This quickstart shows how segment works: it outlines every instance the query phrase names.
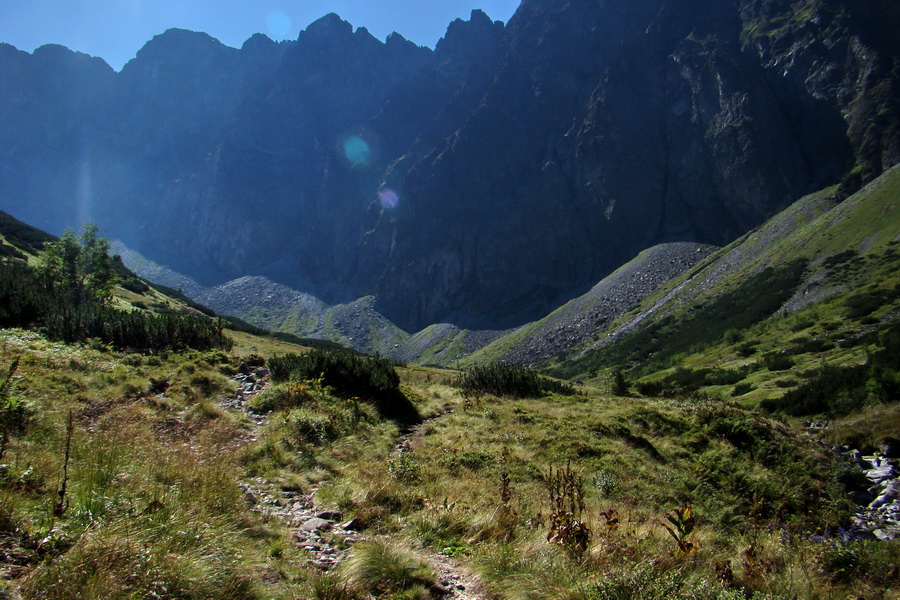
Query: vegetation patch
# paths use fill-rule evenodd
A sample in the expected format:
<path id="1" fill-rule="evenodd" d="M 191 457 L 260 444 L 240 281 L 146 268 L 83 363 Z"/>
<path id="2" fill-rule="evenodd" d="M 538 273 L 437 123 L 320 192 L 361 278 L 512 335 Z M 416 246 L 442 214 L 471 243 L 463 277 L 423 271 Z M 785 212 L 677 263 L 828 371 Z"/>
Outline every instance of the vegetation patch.
<path id="1" fill-rule="evenodd" d="M 808 374 L 809 380 L 778 398 L 764 400 L 761 405 L 763 409 L 773 412 L 781 412 L 796 416 L 823 414 L 833 417 L 846 415 L 869 405 L 888 404 L 900 401 L 900 325 L 894 324 L 878 337 L 882 349 L 872 355 L 864 365 L 839 366 L 825 365 Z"/>
<path id="2" fill-rule="evenodd" d="M 671 373 L 660 379 L 641 382 L 635 386 L 640 394 L 647 396 L 673 397 L 690 395 L 703 387 L 717 385 L 734 385 L 746 378 L 754 369 L 753 365 L 731 369 L 712 369 L 708 368 L 690 369 L 683 367 L 678 367 Z"/>
<path id="3" fill-rule="evenodd" d="M 489 394 L 500 397 L 506 396 L 520 398 L 534 398 L 549 394 L 574 395 L 576 390 L 571 386 L 540 375 L 534 370 L 515 365 L 496 363 L 482 367 L 475 367 L 467 371 L 457 379 L 455 384 L 465 396 L 480 396 Z"/>
<path id="4" fill-rule="evenodd" d="M 392 362 L 378 356 L 373 357 L 360 355 L 347 351 L 314 349 L 304 354 L 293 353 L 269 359 L 268 364 L 275 382 L 291 381 L 300 382 L 315 381 L 331 389 L 334 394 L 345 399 L 357 399 L 372 403 L 386 417 L 406 422 L 417 421 L 419 416 L 415 408 L 400 390 L 400 380 Z"/>
<path id="5" fill-rule="evenodd" d="M 0 327 L 40 327 L 52 339 L 67 342 L 83 342 L 94 339 L 119 349 L 128 348 L 139 351 L 154 351 L 189 348 L 199 349 L 230 348 L 231 342 L 223 333 L 223 321 L 200 316 L 169 314 L 154 314 L 141 310 L 121 310 L 111 306 L 111 293 L 117 279 L 106 241 L 96 235 L 96 227 L 88 227 L 79 238 L 70 230 L 59 241 L 45 241 L 43 253 L 37 267 L 32 267 L 22 262 L 0 263 Z"/>

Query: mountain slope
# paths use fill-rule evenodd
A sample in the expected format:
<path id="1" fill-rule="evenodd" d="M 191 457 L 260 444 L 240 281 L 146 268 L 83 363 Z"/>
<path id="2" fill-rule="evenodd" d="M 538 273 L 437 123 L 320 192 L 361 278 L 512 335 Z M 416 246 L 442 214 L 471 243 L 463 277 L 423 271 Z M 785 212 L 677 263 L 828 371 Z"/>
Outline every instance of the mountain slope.
<path id="1" fill-rule="evenodd" d="M 463 364 L 476 364 L 498 360 L 533 367 L 590 340 L 611 321 L 636 307 L 643 299 L 704 258 L 716 248 L 706 245 L 686 243 L 673 243 L 656 246 L 645 251 L 594 286 L 589 292 L 567 303 L 541 320 L 525 325 L 467 358 Z"/>
<path id="2" fill-rule="evenodd" d="M 392 240 L 388 268 L 379 285 L 379 307 L 402 326 L 428 323 L 452 315 L 456 324 L 513 323 L 539 306 L 592 284 L 643 249 L 661 241 L 684 240 L 724 245 L 802 195 L 847 179 L 846 191 L 898 160 L 896 44 L 880 34 L 856 2 L 607 2 L 526 0 L 507 27 L 494 79 L 458 132 L 421 157 L 404 181 L 409 206 L 379 232 Z M 896 22 L 896 10 L 885 7 L 882 24 Z"/>
<path id="3" fill-rule="evenodd" d="M 900 314 L 900 259 L 896 247 L 900 242 L 900 212 L 896 211 L 900 194 L 900 168 L 894 167 L 845 201 L 837 202 L 831 189 L 804 198 L 746 236 L 711 256 L 646 299 L 636 311 L 622 317 L 581 347 L 573 349 L 566 358 L 546 363 L 554 373 L 567 376 L 584 375 L 617 365 L 654 380 L 671 373 L 674 367 L 725 369 L 742 375 L 716 389 L 731 393 L 731 385 L 746 380 L 749 401 L 783 395 L 783 389 L 799 385 L 798 376 L 809 378 L 821 364 L 849 365 L 867 362 L 867 344 L 881 345 L 877 333 L 890 329 Z"/>
<path id="4" fill-rule="evenodd" d="M 294 41 L 278 44 L 258 34 L 235 50 L 204 34 L 171 29 L 155 38 L 118 74 L 100 61 L 54 46 L 28 54 L 3 45 L 0 54 L 0 207 L 53 232 L 96 220 L 106 234 L 209 287 L 246 276 L 258 276 L 337 305 L 374 294 L 376 311 L 411 332 L 442 321 L 460 328 L 500 330 L 532 321 L 578 295 L 646 248 L 665 242 L 728 243 L 804 194 L 838 183 L 844 196 L 900 159 L 900 109 L 898 105 L 898 10 L 889 0 L 700 0 L 525 0 L 506 27 L 476 10 L 469 21 L 455 21 L 435 50 L 417 47 L 395 34 L 383 42 L 331 14 L 312 24 Z"/>

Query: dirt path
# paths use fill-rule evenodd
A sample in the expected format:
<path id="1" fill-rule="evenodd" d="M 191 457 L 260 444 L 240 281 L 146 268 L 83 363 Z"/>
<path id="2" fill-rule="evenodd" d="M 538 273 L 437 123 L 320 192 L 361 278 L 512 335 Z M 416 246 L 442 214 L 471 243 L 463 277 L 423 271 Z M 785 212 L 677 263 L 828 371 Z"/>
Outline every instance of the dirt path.
<path id="1" fill-rule="evenodd" d="M 426 557 L 433 569 L 443 597 L 458 600 L 486 600 L 491 597 L 484 592 L 484 588 L 476 575 L 461 565 L 450 556 L 429 552 L 425 548 Z M 422 441 L 427 427 L 452 412 L 452 407 L 447 404 L 443 412 L 412 427 L 402 431 L 394 449 L 395 455 L 413 451 Z"/>
<path id="2" fill-rule="evenodd" d="M 359 522 L 337 510 L 317 505 L 315 499 L 318 488 L 305 492 L 287 491 L 261 477 L 239 483 L 245 498 L 252 511 L 269 518 L 277 519 L 288 527 L 296 543 L 309 554 L 307 566 L 327 571 L 336 567 L 348 556 L 354 544 L 370 537 L 361 530 Z M 451 557 L 431 552 L 426 548 L 421 554 L 433 568 L 437 584 L 434 591 L 447 600 L 486 600 L 491 597 L 485 593 L 477 577 Z M 261 376 L 239 375 L 232 379 L 241 386 L 234 395 L 222 403 L 225 407 L 245 411 L 254 420 L 256 432 L 265 424 L 265 419 L 246 411 L 246 401 L 263 390 L 268 385 L 268 371 Z M 446 412 L 402 431 L 394 449 L 395 454 L 411 451 L 422 441 L 426 427 L 452 411 L 448 405 Z M 255 441 L 255 433 L 249 438 Z"/>

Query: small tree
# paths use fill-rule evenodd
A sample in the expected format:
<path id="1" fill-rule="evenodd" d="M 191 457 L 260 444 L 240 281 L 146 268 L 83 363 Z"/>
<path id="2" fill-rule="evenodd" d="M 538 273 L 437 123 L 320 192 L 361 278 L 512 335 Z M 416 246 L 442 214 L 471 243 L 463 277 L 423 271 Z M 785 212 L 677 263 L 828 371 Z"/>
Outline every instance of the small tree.
<path id="1" fill-rule="evenodd" d="M 105 303 L 109 300 L 116 278 L 109 253 L 110 245 L 106 239 L 98 236 L 98 225 L 88 224 L 79 238 L 70 228 L 58 241 L 45 244 L 39 267 L 39 272 L 50 289 L 61 299 L 68 301 L 74 306 L 83 307 L 93 302 Z"/>
<path id="2" fill-rule="evenodd" d="M 616 369 L 613 374 L 613 379 L 611 389 L 612 394 L 619 396 L 623 396 L 628 395 L 629 391 L 628 383 L 622 370 L 620 369 Z"/>

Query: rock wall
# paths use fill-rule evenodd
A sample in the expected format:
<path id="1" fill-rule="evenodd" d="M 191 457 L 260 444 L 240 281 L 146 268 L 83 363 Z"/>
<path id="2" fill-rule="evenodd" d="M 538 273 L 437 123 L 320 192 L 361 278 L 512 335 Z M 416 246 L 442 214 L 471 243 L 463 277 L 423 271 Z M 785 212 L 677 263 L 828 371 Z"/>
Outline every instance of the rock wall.
<path id="1" fill-rule="evenodd" d="M 392 34 L 384 43 L 331 14 L 311 25 L 294 41 L 278 43 L 258 34 L 235 50 L 204 34 L 173 29 L 155 37 L 118 74 L 98 60 L 53 45 L 28 54 L 0 44 L 0 208 L 55 233 L 94 220 L 110 236 L 208 286 L 245 276 L 262 276 L 335 304 L 375 293 L 375 309 L 410 332 L 439 321 L 467 328 L 505 328 L 534 319 L 576 296 L 645 248 L 659 243 L 682 241 L 722 245 L 755 226 L 803 194 L 837 182 L 846 194 L 900 159 L 899 8 L 889 0 L 526 0 L 506 26 L 475 10 L 469 21 L 456 20 L 433 52 Z"/>

